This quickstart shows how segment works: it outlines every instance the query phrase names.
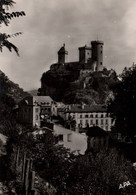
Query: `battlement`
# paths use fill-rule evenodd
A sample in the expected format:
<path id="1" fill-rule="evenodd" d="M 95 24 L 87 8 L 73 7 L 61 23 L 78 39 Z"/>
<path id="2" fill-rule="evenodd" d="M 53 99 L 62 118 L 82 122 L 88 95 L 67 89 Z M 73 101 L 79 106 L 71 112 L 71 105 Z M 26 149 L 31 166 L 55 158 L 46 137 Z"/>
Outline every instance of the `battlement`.
<path id="1" fill-rule="evenodd" d="M 104 42 L 99 40 L 94 40 L 96 41 L 91 41 L 91 44 L 100 44 L 104 45 Z"/>

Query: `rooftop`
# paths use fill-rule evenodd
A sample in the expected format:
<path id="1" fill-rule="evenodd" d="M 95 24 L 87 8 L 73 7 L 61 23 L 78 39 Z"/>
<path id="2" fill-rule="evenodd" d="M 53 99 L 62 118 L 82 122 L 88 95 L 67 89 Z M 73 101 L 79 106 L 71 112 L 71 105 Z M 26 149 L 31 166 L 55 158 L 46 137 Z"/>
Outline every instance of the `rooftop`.
<path id="1" fill-rule="evenodd" d="M 86 134 L 88 135 L 86 136 L 93 137 L 97 137 L 108 136 L 108 133 L 101 128 L 97 126 L 92 126 L 94 127 L 89 127 Z"/>
<path id="2" fill-rule="evenodd" d="M 19 104 L 24 104 L 28 105 L 41 104 L 41 105 L 44 104 L 52 104 L 50 103 L 54 102 L 52 98 L 49 96 L 28 96 L 26 97 L 22 100 L 21 100 Z"/>
<path id="3" fill-rule="evenodd" d="M 89 112 L 87 113 L 92 112 L 107 112 L 107 110 L 106 106 L 102 105 L 92 105 L 94 106 L 88 105 L 71 105 L 66 112 L 69 113 L 84 113 Z"/>
<path id="4" fill-rule="evenodd" d="M 35 103 L 35 101 L 39 103 L 44 103 L 45 102 L 52 103 L 53 101 L 53 99 L 49 96 L 33 96 L 33 100 Z"/>
<path id="5" fill-rule="evenodd" d="M 65 49 L 65 43 L 60 49 L 58 52 L 58 54 L 63 53 L 68 54 L 68 53 Z"/>

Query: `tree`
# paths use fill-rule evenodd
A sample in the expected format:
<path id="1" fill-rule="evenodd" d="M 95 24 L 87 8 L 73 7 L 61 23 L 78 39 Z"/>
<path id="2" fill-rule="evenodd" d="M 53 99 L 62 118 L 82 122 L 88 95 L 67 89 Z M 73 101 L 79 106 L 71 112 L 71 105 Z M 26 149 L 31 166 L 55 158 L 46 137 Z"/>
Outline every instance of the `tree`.
<path id="1" fill-rule="evenodd" d="M 77 194 L 89 195 L 90 194 L 94 195 L 95 194 L 99 195 L 103 194 L 106 195 L 123 194 L 122 192 L 126 191 L 125 192 L 124 194 L 135 194 L 135 182 L 135 173 L 131 164 L 131 162 L 127 161 L 117 150 L 113 149 L 109 149 L 108 151 L 103 150 L 98 153 L 94 155 L 94 154 L 90 153 L 84 156 L 79 156 L 75 162 L 74 162 L 72 167 L 70 171 L 69 172 L 69 176 L 66 181 L 67 185 L 67 192 L 72 195 Z M 120 189 L 118 187 L 125 183 L 129 183 L 130 185 L 130 189 L 127 189 L 127 186 Z M 129 191 L 130 193 L 127 192 Z"/>
<path id="2" fill-rule="evenodd" d="M 24 11 L 18 12 L 14 12 L 10 13 L 8 12 L 9 8 L 14 7 L 12 6 L 16 3 L 12 0 L 0 0 L 0 24 L 4 23 L 7 27 L 9 24 L 11 19 L 16 17 L 25 16 L 25 12 Z M 18 54 L 16 55 L 19 55 L 18 50 L 18 48 L 13 44 L 9 41 L 8 40 L 9 38 L 17 36 L 23 33 L 19 32 L 17 33 L 16 33 L 12 35 L 11 35 L 4 33 L 0 33 L 0 50 L 2 53 L 2 48 L 4 47 L 8 48 L 11 53 L 12 49 Z"/>
<path id="3" fill-rule="evenodd" d="M 111 112 L 116 120 L 115 121 L 115 125 L 114 130 L 115 130 L 125 136 L 132 138 L 136 135 L 136 66 L 132 66 L 131 68 L 125 68 L 120 76 L 121 78 L 121 80 L 112 87 L 112 89 L 114 94 L 114 98 L 113 100 L 109 102 L 109 112 Z"/>

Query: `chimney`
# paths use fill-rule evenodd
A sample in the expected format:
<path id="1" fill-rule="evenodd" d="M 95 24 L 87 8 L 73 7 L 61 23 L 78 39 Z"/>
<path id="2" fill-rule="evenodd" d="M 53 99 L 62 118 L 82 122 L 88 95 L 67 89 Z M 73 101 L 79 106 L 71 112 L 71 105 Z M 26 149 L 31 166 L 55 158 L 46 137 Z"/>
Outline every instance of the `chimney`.
<path id="1" fill-rule="evenodd" d="M 86 104 L 82 103 L 81 107 L 84 111 L 85 106 L 85 105 Z"/>

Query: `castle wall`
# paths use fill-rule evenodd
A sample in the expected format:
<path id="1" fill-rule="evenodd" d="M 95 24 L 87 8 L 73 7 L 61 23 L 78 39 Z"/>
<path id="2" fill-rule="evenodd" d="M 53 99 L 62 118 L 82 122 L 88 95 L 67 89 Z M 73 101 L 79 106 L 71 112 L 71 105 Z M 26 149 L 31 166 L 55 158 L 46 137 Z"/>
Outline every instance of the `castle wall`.
<path id="1" fill-rule="evenodd" d="M 98 71 L 102 71 L 104 66 L 103 65 L 103 47 L 104 43 L 101 41 L 92 41 L 91 44 L 92 47 L 89 47 L 85 45 L 84 47 L 80 47 L 79 50 L 79 61 L 77 62 L 65 62 L 66 55 L 68 55 L 68 53 L 65 49 L 65 44 L 63 47 L 62 46 L 58 52 L 58 63 L 51 65 L 50 70 L 59 70 L 64 67 L 67 69 L 65 70 L 87 70 Z"/>

